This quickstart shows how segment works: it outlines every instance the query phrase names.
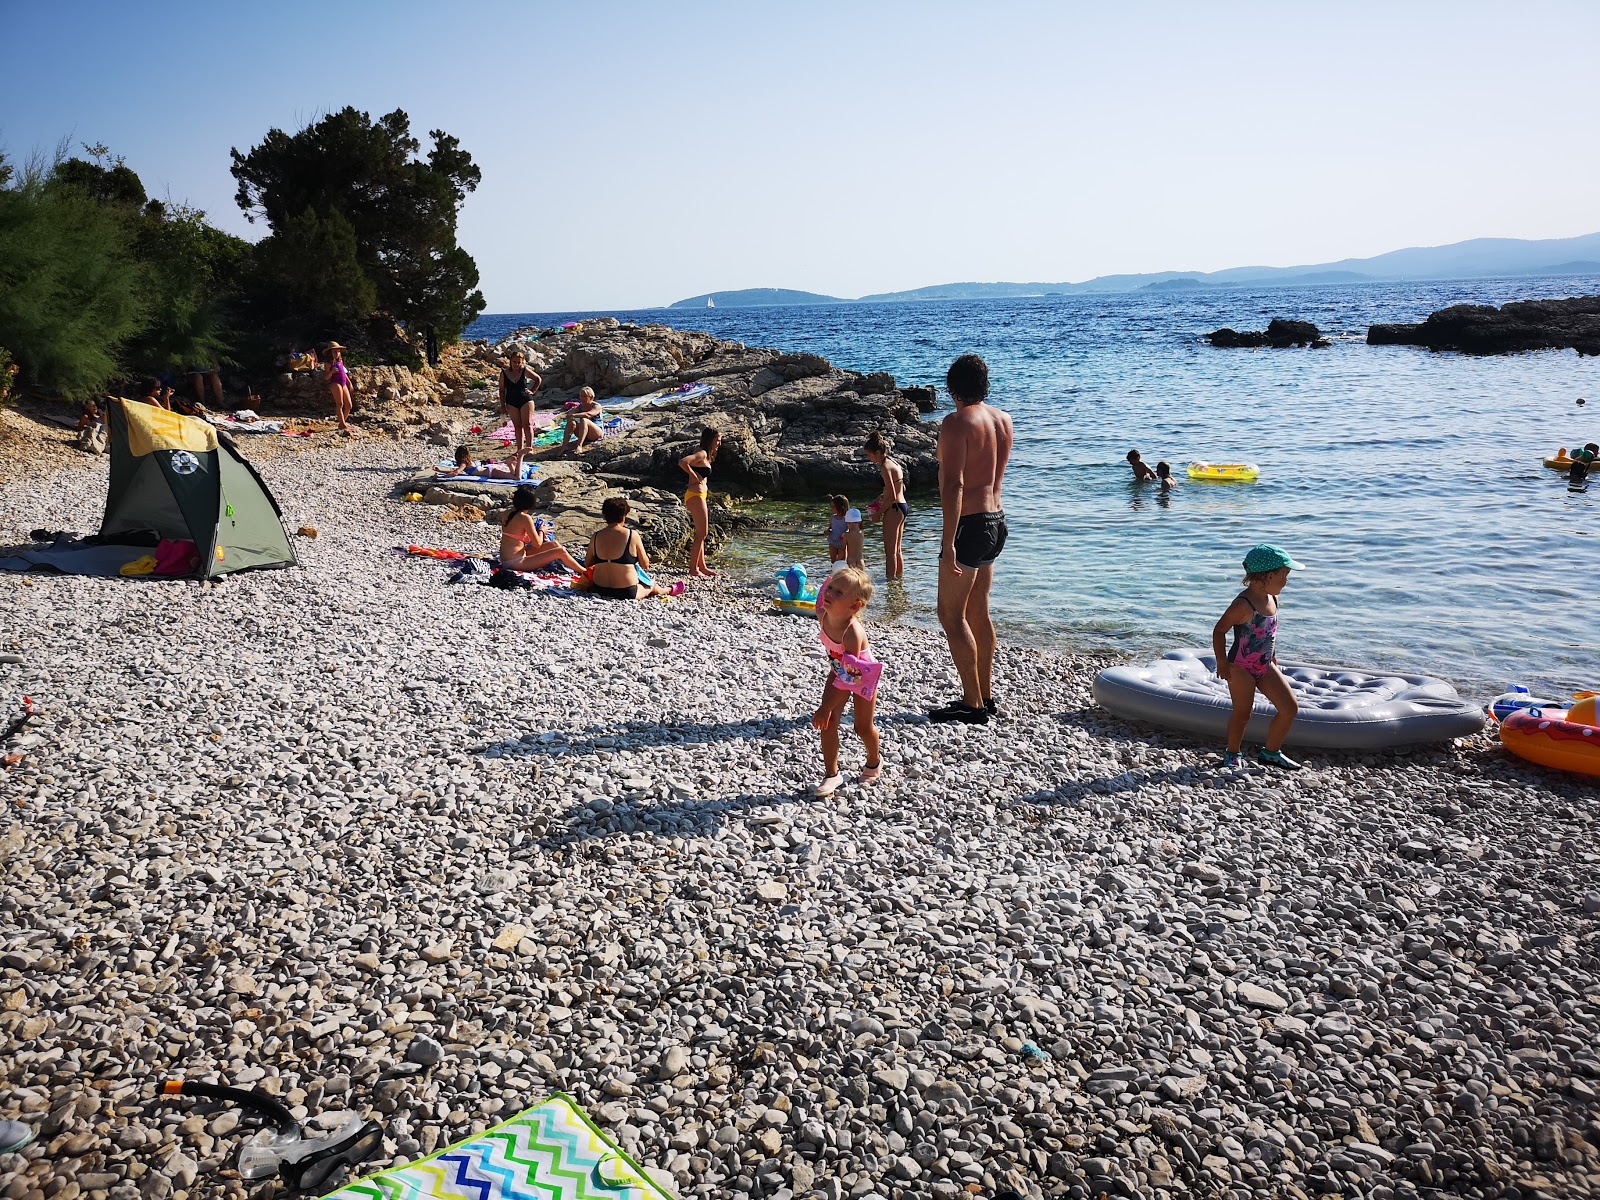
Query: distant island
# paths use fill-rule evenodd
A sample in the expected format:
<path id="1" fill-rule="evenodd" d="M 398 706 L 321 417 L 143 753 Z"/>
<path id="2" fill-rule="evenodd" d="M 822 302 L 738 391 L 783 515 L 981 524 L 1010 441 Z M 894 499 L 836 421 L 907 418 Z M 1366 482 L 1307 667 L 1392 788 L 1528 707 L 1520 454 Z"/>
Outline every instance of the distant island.
<path id="1" fill-rule="evenodd" d="M 1571 238 L 1538 240 L 1479 238 L 1438 247 L 1408 247 L 1369 258 L 1289 267 L 1241 267 L 1212 272 L 1175 271 L 1100 276 L 1083 282 L 994 283 L 972 282 L 942 284 L 910 290 L 866 295 L 855 300 L 787 289 L 759 288 L 711 293 L 674 302 L 670 308 L 705 308 L 709 299 L 718 307 L 895 302 L 931 300 L 1038 297 L 1074 294 L 1322 284 L 1440 280 L 1530 275 L 1600 275 L 1600 233 Z"/>
<path id="2" fill-rule="evenodd" d="M 851 303 L 848 299 L 789 289 L 767 288 L 752 288 L 710 293 L 677 301 L 667 307 L 675 308 L 738 307 Z"/>

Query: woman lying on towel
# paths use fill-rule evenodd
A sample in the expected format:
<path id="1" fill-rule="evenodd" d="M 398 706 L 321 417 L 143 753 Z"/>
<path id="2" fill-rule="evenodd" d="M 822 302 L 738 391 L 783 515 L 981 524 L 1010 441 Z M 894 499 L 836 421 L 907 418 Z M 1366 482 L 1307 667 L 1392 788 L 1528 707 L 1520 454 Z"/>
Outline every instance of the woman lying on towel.
<path id="1" fill-rule="evenodd" d="M 455 453 L 454 466 L 450 468 L 440 467 L 435 470 L 440 477 L 451 478 L 463 476 L 475 476 L 488 479 L 501 478 L 509 479 L 515 477 L 514 473 L 515 468 L 510 464 L 491 461 L 475 462 L 467 446 L 458 446 Z"/>
<path id="2" fill-rule="evenodd" d="M 640 570 L 649 570 L 650 563 L 639 533 L 626 527 L 630 506 L 626 498 L 614 495 L 603 502 L 602 514 L 607 524 L 591 536 L 586 559 L 594 594 L 613 599 L 640 600 L 651 597 L 680 594 L 685 588 L 681 581 L 669 587 L 641 581 Z"/>
<path id="3" fill-rule="evenodd" d="M 512 513 L 505 522 L 500 543 L 499 564 L 504 569 L 525 572 L 538 571 L 558 562 L 577 574 L 584 569 L 554 538 L 546 538 L 536 527 L 530 513 L 536 502 L 536 491 L 530 485 L 517 487 L 513 498 Z"/>

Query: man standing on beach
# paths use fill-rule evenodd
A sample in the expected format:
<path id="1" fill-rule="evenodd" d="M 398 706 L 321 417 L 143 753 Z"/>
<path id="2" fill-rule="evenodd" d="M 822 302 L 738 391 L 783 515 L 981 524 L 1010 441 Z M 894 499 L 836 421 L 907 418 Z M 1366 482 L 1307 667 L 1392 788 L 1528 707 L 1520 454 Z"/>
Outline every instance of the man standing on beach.
<path id="1" fill-rule="evenodd" d="M 962 687 L 962 698 L 930 713 L 931 721 L 986 724 L 997 711 L 992 692 L 992 672 L 997 640 L 988 605 L 994 569 L 1008 536 L 1001 495 L 1003 477 L 1012 447 L 1013 428 L 1010 416 L 984 403 L 989 391 L 988 368 L 981 358 L 971 354 L 959 357 L 948 370 L 946 383 L 957 409 L 943 420 L 937 442 L 943 522 L 938 584 L 938 613 Z"/>

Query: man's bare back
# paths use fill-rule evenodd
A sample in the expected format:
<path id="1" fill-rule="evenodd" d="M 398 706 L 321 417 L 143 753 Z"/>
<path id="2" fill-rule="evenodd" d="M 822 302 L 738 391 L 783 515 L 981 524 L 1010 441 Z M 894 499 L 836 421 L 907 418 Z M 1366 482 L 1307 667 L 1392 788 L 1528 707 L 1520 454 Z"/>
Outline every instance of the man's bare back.
<path id="1" fill-rule="evenodd" d="M 948 470 L 959 479 L 961 494 L 959 516 L 1002 511 L 1002 484 L 1013 442 L 1013 424 L 1008 414 L 981 402 L 970 405 L 960 405 L 942 421 L 939 439 L 939 456 L 942 474 Z"/>

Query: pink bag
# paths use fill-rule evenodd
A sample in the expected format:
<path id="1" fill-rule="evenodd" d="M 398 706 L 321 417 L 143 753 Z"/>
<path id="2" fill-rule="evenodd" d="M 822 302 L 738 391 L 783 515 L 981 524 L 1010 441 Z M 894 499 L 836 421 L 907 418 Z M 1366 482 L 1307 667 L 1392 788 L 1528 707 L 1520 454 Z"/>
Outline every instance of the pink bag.
<path id="1" fill-rule="evenodd" d="M 154 574 L 158 576 L 173 577 L 193 575 L 200 563 L 200 556 L 197 545 L 193 541 L 161 539 L 155 550 L 156 565 Z"/>

